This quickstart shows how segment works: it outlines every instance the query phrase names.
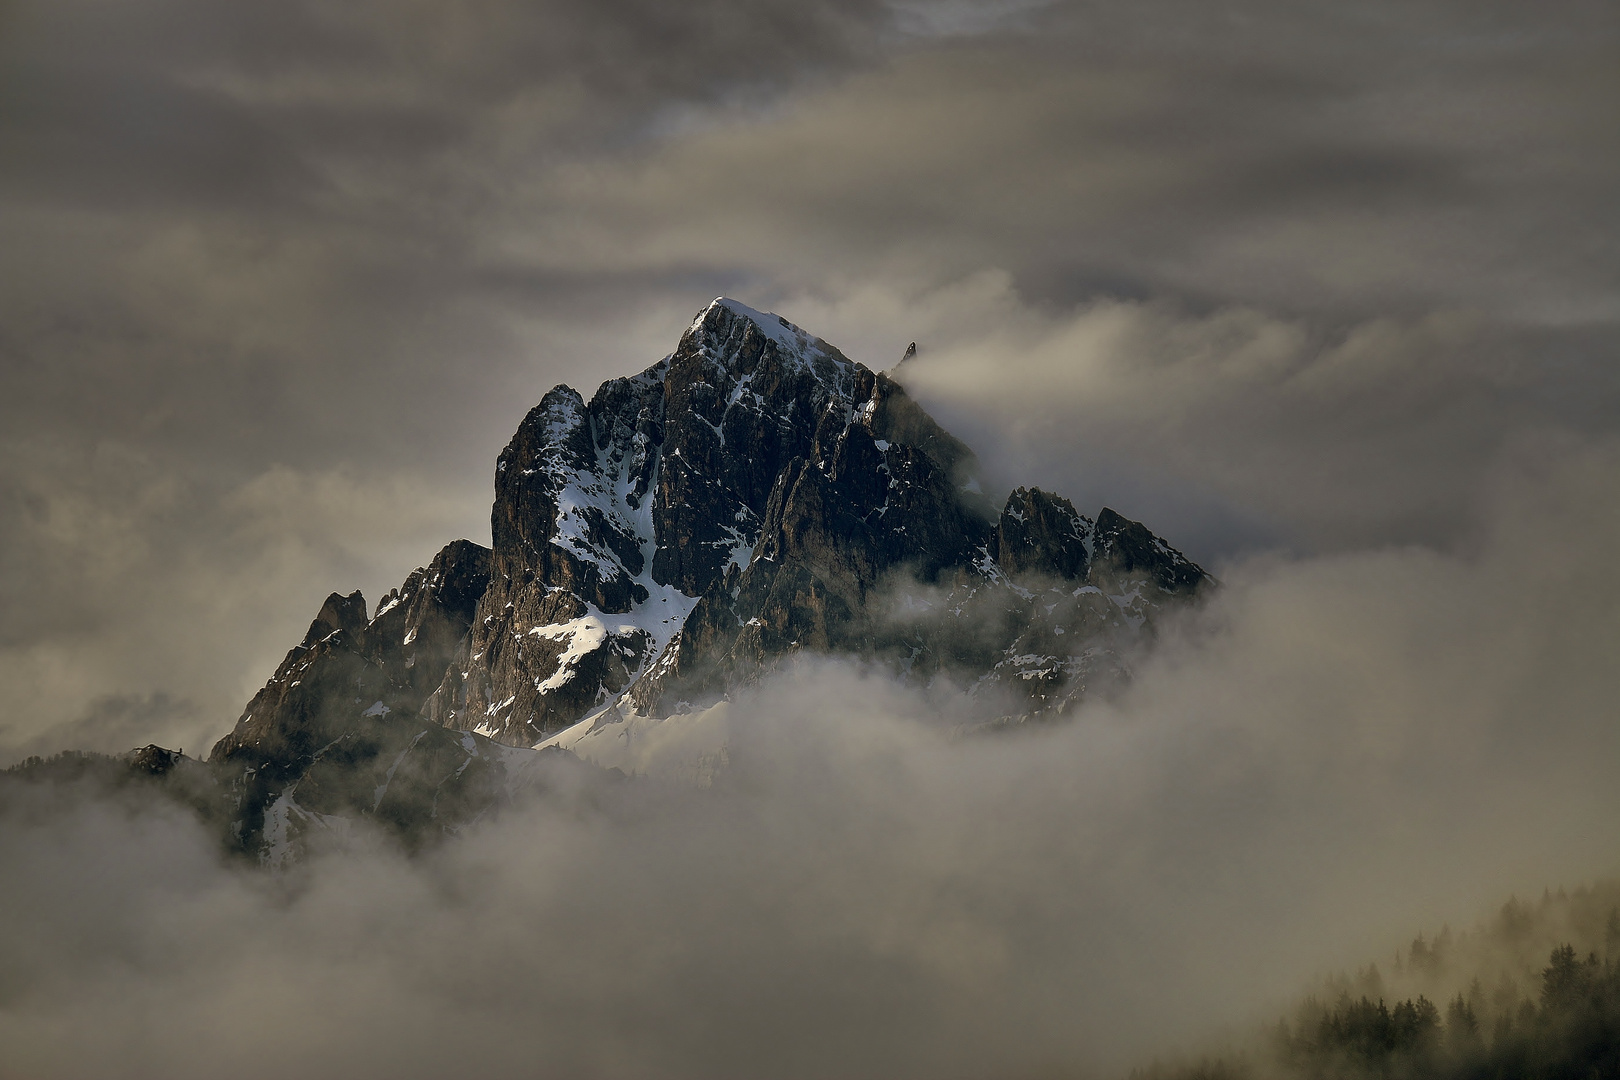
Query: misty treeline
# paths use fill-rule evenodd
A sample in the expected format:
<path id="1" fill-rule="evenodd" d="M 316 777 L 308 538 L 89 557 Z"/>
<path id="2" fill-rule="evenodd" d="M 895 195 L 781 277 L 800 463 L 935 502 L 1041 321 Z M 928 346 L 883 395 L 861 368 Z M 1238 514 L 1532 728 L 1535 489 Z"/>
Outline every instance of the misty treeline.
<path id="1" fill-rule="evenodd" d="M 129 809 L 150 805 L 154 797 L 188 810 L 204 822 L 218 824 L 221 813 L 217 784 L 201 761 L 187 757 L 180 751 L 150 745 L 117 755 L 68 749 L 49 756 L 32 755 L 0 771 L 0 814 L 21 812 L 24 800 L 34 807 L 94 798 L 120 801 Z"/>
<path id="2" fill-rule="evenodd" d="M 1241 1047 L 1191 1063 L 1159 1064 L 1132 1072 L 1132 1080 L 1365 1080 L 1596 1080 L 1620 1077 L 1620 881 L 1546 894 L 1535 904 L 1511 898 L 1488 924 L 1458 935 L 1446 927 L 1434 936 L 1418 935 L 1383 971 L 1375 962 L 1355 973 L 1329 976 L 1288 1015 Z"/>

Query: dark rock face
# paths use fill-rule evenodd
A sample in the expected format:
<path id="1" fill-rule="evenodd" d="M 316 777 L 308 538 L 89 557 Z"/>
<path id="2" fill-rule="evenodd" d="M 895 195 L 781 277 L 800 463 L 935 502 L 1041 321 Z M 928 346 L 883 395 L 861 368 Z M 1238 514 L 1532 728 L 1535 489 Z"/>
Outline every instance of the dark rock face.
<path id="1" fill-rule="evenodd" d="M 306 650 L 338 631 L 347 632 L 351 637 L 363 632 L 367 623 L 366 604 L 362 595 L 357 591 L 346 597 L 336 593 L 329 594 L 298 648 Z"/>
<path id="2" fill-rule="evenodd" d="M 1065 579 L 1085 579 L 1090 565 L 1090 554 L 1095 540 L 1095 526 L 1090 520 L 1078 514 L 1068 500 L 1034 489 L 1018 488 L 1009 497 L 997 523 L 995 556 L 1002 569 L 1010 575 L 1040 574 Z"/>
<path id="3" fill-rule="evenodd" d="M 299 805 L 332 805 L 329 794 L 311 800 L 314 789 L 328 794 L 335 785 L 318 777 L 336 766 L 356 778 L 407 739 L 416 761 L 438 753 L 451 771 L 481 753 L 476 740 L 469 745 L 437 726 L 417 719 L 428 696 L 442 684 L 451 661 L 466 639 L 477 601 L 488 590 L 489 550 L 461 539 L 445 547 L 427 567 L 414 571 L 400 588 L 389 592 L 369 621 L 361 594 L 329 596 L 302 643 L 291 650 L 265 687 L 252 700 L 234 729 L 214 746 L 209 761 L 233 795 L 237 836 L 252 839 L 266 834 L 266 816 L 279 801 L 301 794 Z M 456 773 L 456 788 L 477 781 L 481 770 Z M 382 810 L 381 796 L 370 801 L 368 813 Z"/>
<path id="4" fill-rule="evenodd" d="M 1110 575 L 1124 579 L 1145 575 L 1166 592 L 1197 588 L 1209 578 L 1205 572 L 1139 523 L 1127 519 L 1105 507 L 1097 518 L 1095 547 L 1097 563 Z"/>
<path id="5" fill-rule="evenodd" d="M 639 375 L 605 382 L 588 402 L 569 386 L 553 388 L 526 417 L 496 463 L 491 550 L 458 540 L 387 596 L 368 621 L 363 597 L 334 595 L 210 759 L 235 797 L 237 829 L 250 847 L 284 852 L 290 829 L 353 813 L 403 821 L 460 822 L 494 800 L 505 770 L 496 744 L 528 747 L 610 706 L 657 716 L 717 698 L 799 651 L 861 656 L 915 680 L 952 679 L 1007 717 L 1062 713 L 1083 695 L 1125 675 L 1128 649 L 1151 636 L 1154 617 L 1200 592 L 1209 576 L 1144 527 L 1105 508 L 1093 522 L 1060 496 L 1020 487 L 998 508 L 979 493 L 971 451 L 937 425 L 891 377 L 865 368 L 784 320 L 722 298 L 700 313 L 672 354 Z"/>
<path id="6" fill-rule="evenodd" d="M 652 513 L 656 545 L 652 577 L 697 597 L 720 578 L 740 545 L 752 546 L 776 478 L 790 462 L 809 453 L 814 436 L 829 413 L 841 414 L 851 399 L 857 367 L 831 347 L 772 317 L 752 318 L 739 305 L 715 304 L 702 314 L 681 340 L 664 376 L 665 428 L 664 460 Z"/>

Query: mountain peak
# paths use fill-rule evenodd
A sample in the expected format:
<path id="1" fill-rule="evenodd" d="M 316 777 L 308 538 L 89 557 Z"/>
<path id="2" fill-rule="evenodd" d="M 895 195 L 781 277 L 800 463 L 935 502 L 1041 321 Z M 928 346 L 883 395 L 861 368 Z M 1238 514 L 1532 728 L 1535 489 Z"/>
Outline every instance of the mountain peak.
<path id="1" fill-rule="evenodd" d="M 787 346 L 814 337 L 776 313 L 761 312 L 730 297 L 719 296 L 709 303 L 694 319 L 689 331 L 707 327 L 715 327 L 727 324 L 739 318 L 751 322 L 763 333 L 771 337 L 781 345 Z"/>
<path id="2" fill-rule="evenodd" d="M 767 347 L 785 361 L 818 369 L 825 375 L 849 371 L 853 365 L 839 350 L 779 315 L 759 311 L 734 299 L 719 296 L 696 316 L 683 338 L 677 351 L 703 355 L 730 368 L 756 359 Z"/>
<path id="3" fill-rule="evenodd" d="M 491 549 L 457 540 L 383 599 L 368 622 L 363 597 L 331 595 L 312 626 L 212 755 L 237 800 L 240 843 L 273 846 L 293 823 L 351 805 L 376 815 L 410 795 L 398 763 L 417 760 L 423 783 L 456 784 L 471 807 L 486 797 L 504 766 L 488 740 L 514 747 L 575 744 L 593 732 L 622 730 L 602 717 L 667 717 L 724 697 L 802 651 L 857 657 L 915 682 L 951 681 L 1000 717 L 1060 716 L 1092 689 L 1128 675 L 1130 653 L 1150 640 L 1157 613 L 1198 593 L 1208 576 L 1144 526 L 1106 510 L 1088 519 L 1060 496 L 1022 487 L 999 509 L 977 492 L 972 454 L 894 382 L 784 319 L 721 296 L 700 311 L 669 356 L 637 375 L 606 381 L 589 399 L 568 386 L 554 387 L 526 417 L 496 463 Z M 393 776 L 340 797 L 337 771 L 361 766 Z"/>

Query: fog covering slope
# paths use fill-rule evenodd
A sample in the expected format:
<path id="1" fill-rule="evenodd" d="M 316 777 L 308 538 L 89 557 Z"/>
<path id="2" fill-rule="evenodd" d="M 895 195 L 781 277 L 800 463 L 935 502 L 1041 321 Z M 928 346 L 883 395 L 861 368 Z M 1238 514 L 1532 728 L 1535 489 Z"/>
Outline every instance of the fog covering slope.
<path id="1" fill-rule="evenodd" d="M 1212 1077 L 1332 1077 L 1336 1080 L 1399 1076 L 1444 1080 L 1497 1076 L 1533 1078 L 1612 1076 L 1620 1061 L 1620 879 L 1544 892 L 1538 901 L 1510 897 L 1491 917 L 1457 933 L 1448 925 L 1419 932 L 1409 943 L 1386 952 L 1382 960 L 1325 976 L 1278 1021 L 1258 1027 L 1242 1039 L 1133 1072 L 1133 1080 L 1208 1080 Z"/>
<path id="2" fill-rule="evenodd" d="M 280 877 L 226 866 L 211 837 L 177 810 L 43 785 L 8 785 L 0 832 L 0 1076 L 973 1076 L 1102 1075 L 1277 1011 L 1312 973 L 1355 965 L 1416 926 L 1467 922 L 1518 893 L 1610 875 L 1620 866 L 1616 667 L 1620 622 L 1620 447 L 1547 443 L 1496 474 L 1488 526 L 1470 549 L 1396 548 L 1300 559 L 1262 558 L 1217 568 L 1224 585 L 1209 605 L 1172 629 L 1122 697 L 1088 705 L 1074 721 L 994 736 L 952 737 L 954 704 L 832 662 L 796 667 L 726 711 L 728 764 L 707 790 L 659 779 L 554 790 L 412 860 L 363 836 Z"/>

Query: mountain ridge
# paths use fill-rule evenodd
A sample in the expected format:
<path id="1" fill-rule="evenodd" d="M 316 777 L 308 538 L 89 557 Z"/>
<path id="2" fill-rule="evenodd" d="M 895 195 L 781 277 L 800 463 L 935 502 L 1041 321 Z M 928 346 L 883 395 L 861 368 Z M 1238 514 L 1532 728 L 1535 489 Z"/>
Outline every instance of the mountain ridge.
<path id="1" fill-rule="evenodd" d="M 1152 639 L 1160 613 L 1196 599 L 1213 579 L 1157 535 L 1107 508 L 1089 518 L 1060 495 L 1020 486 L 997 508 L 981 492 L 972 451 L 933 420 L 890 375 L 870 369 L 783 318 L 719 297 L 697 314 L 672 353 L 638 374 L 605 381 L 590 398 L 563 384 L 548 391 L 520 424 L 495 464 L 490 547 L 456 539 L 369 610 L 361 593 L 330 594 L 307 630 L 210 755 L 233 845 L 277 865 L 308 835 L 366 817 L 413 841 L 459 828 L 562 767 L 555 756 L 606 717 L 657 719 L 709 707 L 800 653 L 853 657 L 920 685 L 946 679 L 997 724 L 1066 714 L 1087 695 L 1129 678 L 1128 653 Z M 552 747 L 541 766 L 529 748 Z"/>

